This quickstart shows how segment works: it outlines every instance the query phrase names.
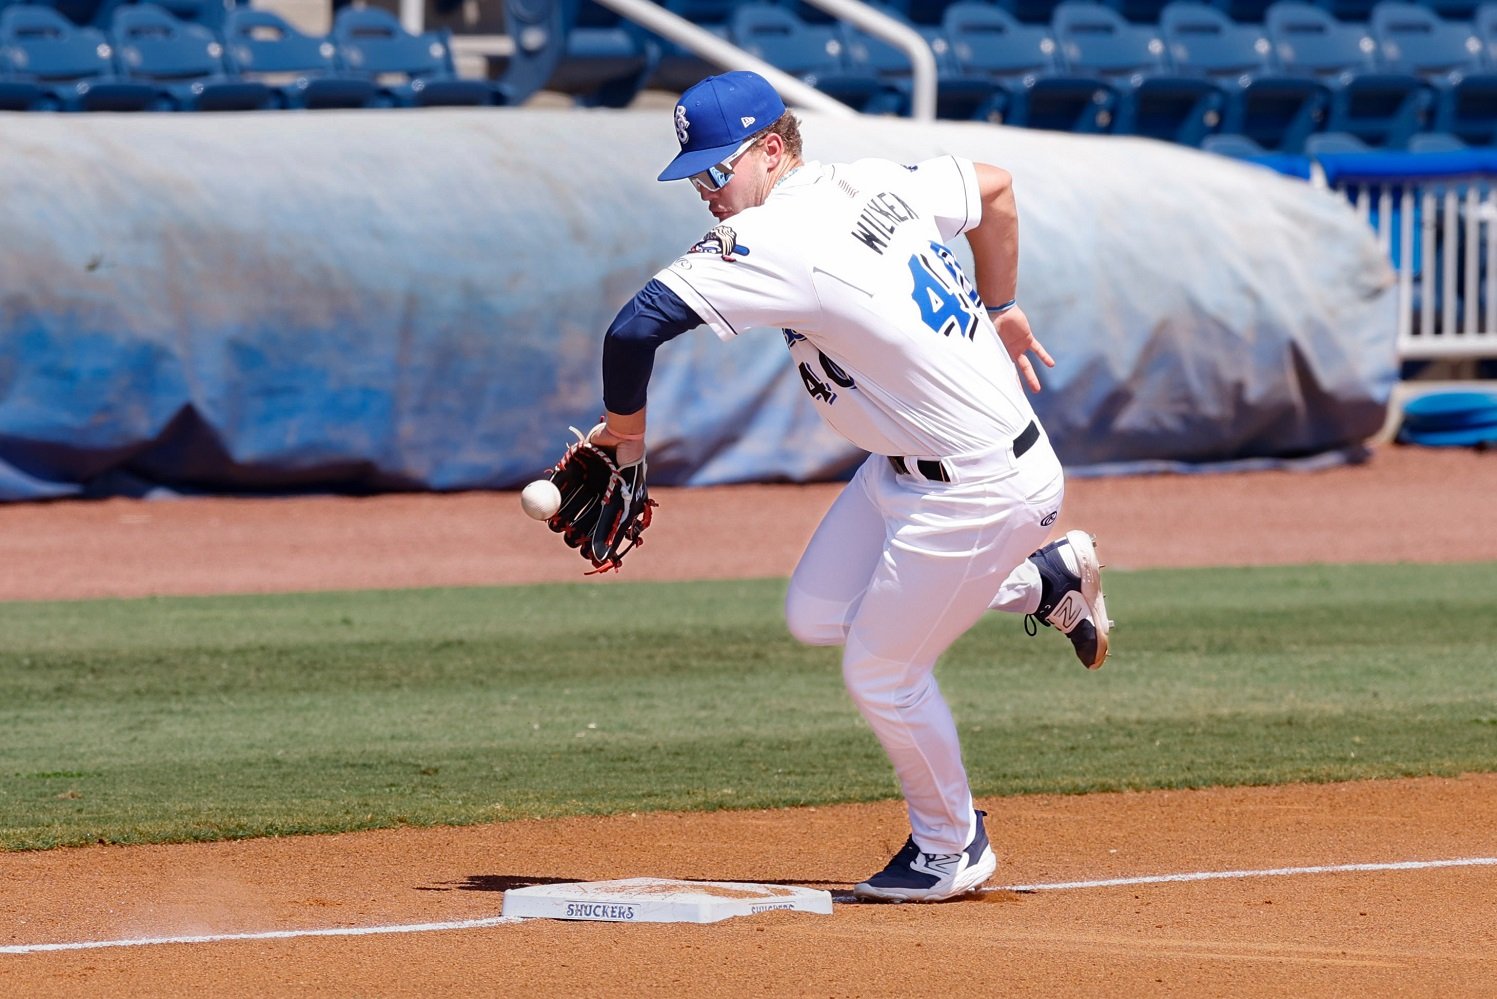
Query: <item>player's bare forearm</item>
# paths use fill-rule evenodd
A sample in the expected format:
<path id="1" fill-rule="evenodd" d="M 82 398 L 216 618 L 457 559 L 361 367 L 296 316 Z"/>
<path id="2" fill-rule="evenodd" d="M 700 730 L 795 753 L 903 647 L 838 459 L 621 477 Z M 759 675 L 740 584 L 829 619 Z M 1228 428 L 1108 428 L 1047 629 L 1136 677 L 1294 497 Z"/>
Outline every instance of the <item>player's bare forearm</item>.
<path id="1" fill-rule="evenodd" d="M 1027 317 L 1017 303 L 1018 255 L 1018 217 L 1011 176 L 1006 170 L 978 162 L 975 166 L 982 204 L 981 223 L 966 233 L 974 258 L 974 278 L 980 295 L 990 308 L 1008 307 L 990 314 L 1000 338 L 1029 390 L 1037 393 L 1041 387 L 1030 354 L 1047 366 L 1054 367 L 1054 360 L 1033 333 Z"/>
<path id="2" fill-rule="evenodd" d="M 1018 274 L 1018 217 L 1011 176 L 1006 170 L 984 163 L 975 163 L 974 167 L 977 175 L 983 214 L 979 223 L 966 233 L 973 255 L 974 265 L 973 277 L 980 295 L 989 306 L 997 306 L 1016 299 Z"/>

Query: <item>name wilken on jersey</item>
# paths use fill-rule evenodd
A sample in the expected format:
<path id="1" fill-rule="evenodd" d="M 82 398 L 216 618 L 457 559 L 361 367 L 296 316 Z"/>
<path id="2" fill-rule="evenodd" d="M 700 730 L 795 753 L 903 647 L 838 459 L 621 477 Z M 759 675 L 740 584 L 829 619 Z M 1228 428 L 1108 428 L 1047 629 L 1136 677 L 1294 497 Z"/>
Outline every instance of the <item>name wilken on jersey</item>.
<path id="1" fill-rule="evenodd" d="M 907 203 L 891 192 L 884 192 L 873 197 L 864 207 L 850 235 L 881 255 L 888 246 L 888 240 L 899 224 L 918 218 L 917 214 Z"/>

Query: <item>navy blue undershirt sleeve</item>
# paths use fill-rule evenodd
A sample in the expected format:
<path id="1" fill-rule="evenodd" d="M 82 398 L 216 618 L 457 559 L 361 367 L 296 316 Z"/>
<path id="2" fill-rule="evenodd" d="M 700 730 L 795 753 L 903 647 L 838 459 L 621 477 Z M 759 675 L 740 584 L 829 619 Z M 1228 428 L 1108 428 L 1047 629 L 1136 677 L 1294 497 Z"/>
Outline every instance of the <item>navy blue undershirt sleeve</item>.
<path id="1" fill-rule="evenodd" d="M 658 280 L 652 278 L 619 312 L 605 334 L 602 365 L 605 406 L 609 411 L 623 415 L 632 414 L 645 406 L 648 383 L 653 369 L 655 351 L 663 343 L 702 324 L 702 320 L 679 296 Z"/>

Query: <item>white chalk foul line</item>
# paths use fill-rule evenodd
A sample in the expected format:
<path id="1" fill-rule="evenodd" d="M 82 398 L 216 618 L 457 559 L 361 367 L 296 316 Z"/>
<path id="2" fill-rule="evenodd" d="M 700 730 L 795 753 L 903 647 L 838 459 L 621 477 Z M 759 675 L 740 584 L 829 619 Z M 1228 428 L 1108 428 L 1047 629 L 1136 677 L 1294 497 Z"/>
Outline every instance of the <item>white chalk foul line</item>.
<path id="1" fill-rule="evenodd" d="M 215 943 L 219 942 L 286 939 L 307 937 L 358 936 L 404 933 L 418 933 L 473 929 L 521 922 L 519 917 L 496 916 L 460 921 L 379 926 L 273 931 L 114 940 L 0 946 L 0 954 L 19 954 L 175 944 Z"/>
<path id="2" fill-rule="evenodd" d="M 1018 892 L 1027 893 L 1219 880 L 1228 880 L 1299 875 L 1392 871 L 1478 866 L 1497 866 L 1497 856 L 1440 860 L 1330 865 L 1267 869 L 1177 873 L 1096 880 L 991 886 L 982 889 L 982 893 L 1001 892 Z M 853 903 L 861 901 L 852 895 L 837 895 L 833 901 Z"/>
<path id="3" fill-rule="evenodd" d="M 989 887 L 985 891 L 1035 892 L 1204 881 L 1358 872 L 1375 872 L 1497 865 L 1497 856 L 1440 860 L 1330 865 L 1270 869 L 1183 873 L 1083 881 L 1043 883 Z"/>
<path id="4" fill-rule="evenodd" d="M 482 928 L 523 922 L 522 918 L 501 916 L 459 921 L 378 926 L 273 931 L 96 941 L 15 945 L 0 945 L 0 954 L 23 954 L 176 944 L 194 944 L 238 941 L 434 932 Z M 1306 867 L 1182 873 L 1097 880 L 993 886 L 982 891 L 1038 892 L 1218 880 L 1357 872 L 1397 871 L 1476 866 L 1497 866 L 1497 856 L 1439 860 L 1311 866 Z M 837 902 L 857 902 L 853 896 L 833 896 Z"/>

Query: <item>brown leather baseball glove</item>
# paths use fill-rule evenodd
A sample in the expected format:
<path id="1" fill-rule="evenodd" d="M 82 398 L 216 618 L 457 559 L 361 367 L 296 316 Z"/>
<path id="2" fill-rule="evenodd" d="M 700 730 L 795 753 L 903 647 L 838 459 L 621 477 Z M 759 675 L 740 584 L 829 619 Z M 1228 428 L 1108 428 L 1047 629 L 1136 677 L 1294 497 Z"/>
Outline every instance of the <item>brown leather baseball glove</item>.
<path id="1" fill-rule="evenodd" d="M 618 570 L 625 554 L 642 543 L 642 534 L 651 522 L 652 509 L 659 504 L 648 497 L 643 446 L 638 448 L 638 458 L 621 467 L 616 449 L 591 444 L 587 436 L 572 426 L 577 439 L 547 475 L 561 494 L 561 506 L 547 522 L 552 531 L 562 534 L 564 540 L 594 566 L 588 574 Z"/>

